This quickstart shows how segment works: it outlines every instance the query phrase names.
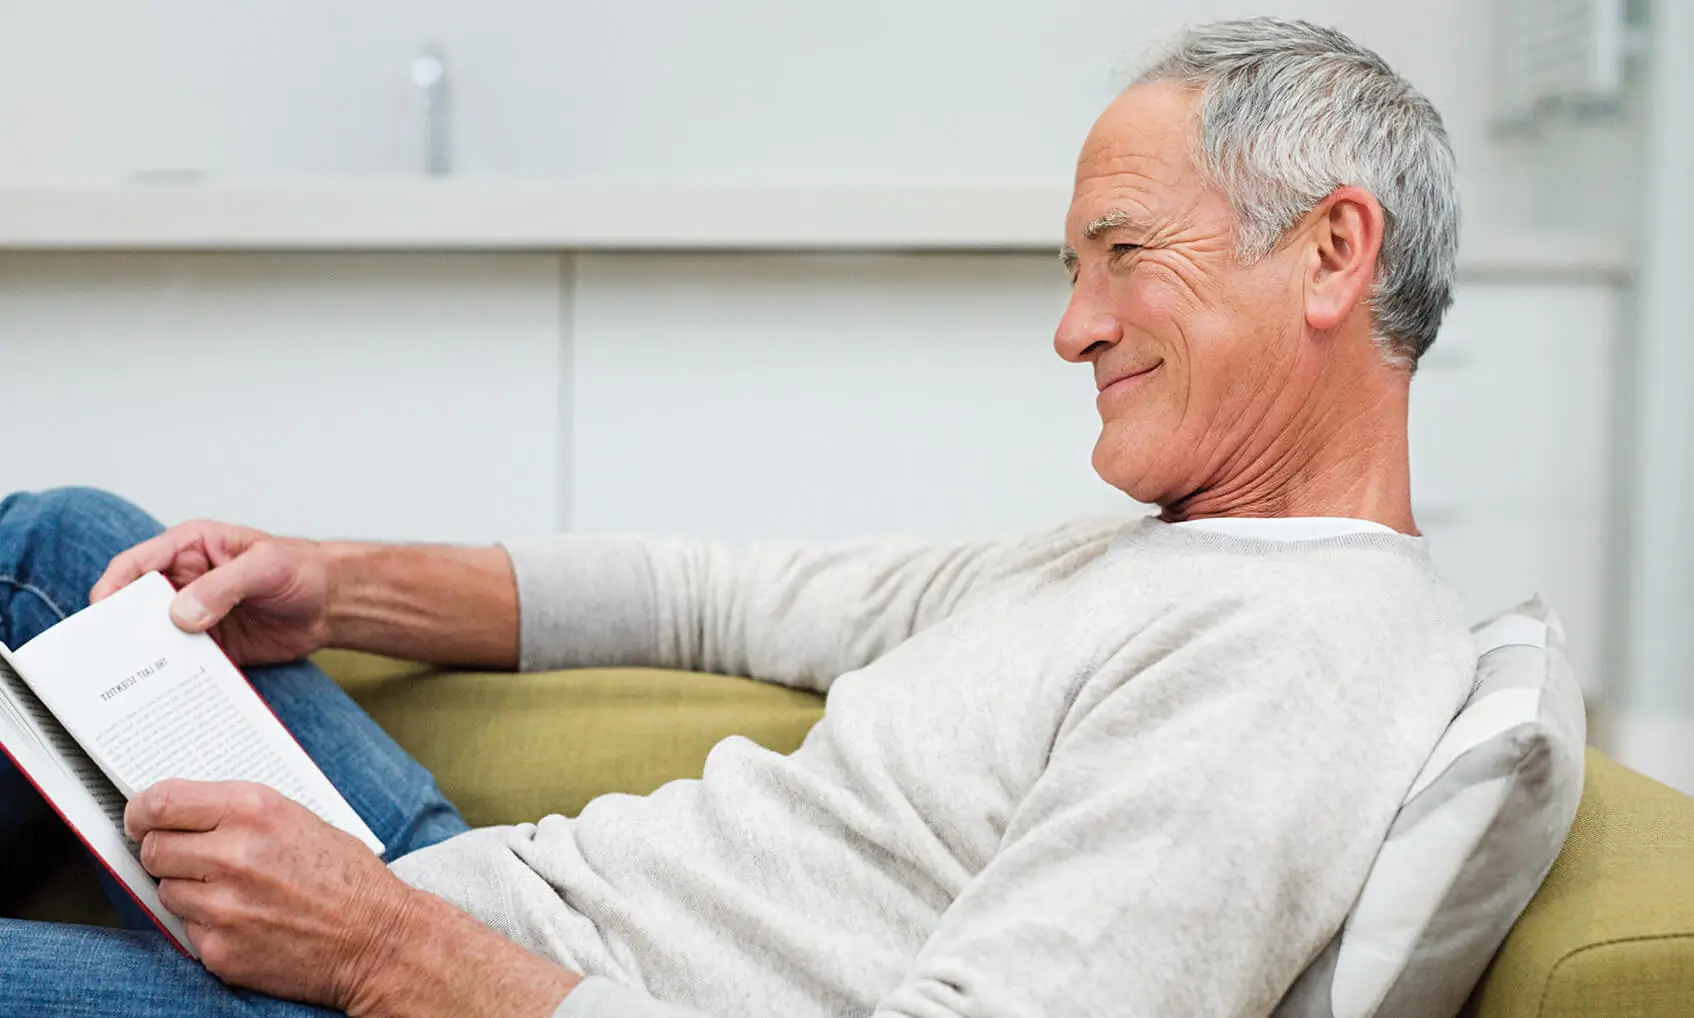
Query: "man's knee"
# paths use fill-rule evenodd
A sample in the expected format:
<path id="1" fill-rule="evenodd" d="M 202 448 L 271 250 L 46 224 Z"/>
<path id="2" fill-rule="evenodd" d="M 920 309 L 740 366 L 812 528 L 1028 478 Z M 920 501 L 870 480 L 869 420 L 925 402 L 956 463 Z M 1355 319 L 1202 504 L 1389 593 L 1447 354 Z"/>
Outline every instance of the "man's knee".
<path id="1" fill-rule="evenodd" d="M 116 554 L 159 533 L 164 528 L 144 511 L 116 495 L 93 488 L 67 487 L 15 494 L 0 502 L 0 569 L 29 582 L 53 580 L 91 586 Z"/>
<path id="2" fill-rule="evenodd" d="M 90 487 L 60 487 L 37 492 L 18 492 L 0 502 L 0 520 L 8 529 L 24 526 L 76 535 L 120 538 L 133 544 L 155 535 L 163 529 L 161 524 L 134 504 L 110 492 Z"/>

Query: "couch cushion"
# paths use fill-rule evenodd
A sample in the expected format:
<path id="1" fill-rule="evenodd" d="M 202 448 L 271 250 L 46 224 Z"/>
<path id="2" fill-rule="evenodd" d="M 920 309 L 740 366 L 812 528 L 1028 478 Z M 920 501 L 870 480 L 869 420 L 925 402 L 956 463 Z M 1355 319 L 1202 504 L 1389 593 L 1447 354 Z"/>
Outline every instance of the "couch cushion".
<path id="1" fill-rule="evenodd" d="M 1576 812 L 1581 791 L 1585 720 L 1580 689 L 1564 657 L 1561 625 L 1542 601 L 1535 599 L 1477 626 L 1478 682 L 1409 791 L 1342 930 L 1298 980 L 1276 1012 L 1278 1018 L 1414 1018 L 1455 1015 L 1501 942 L 1552 866 Z"/>
<path id="2" fill-rule="evenodd" d="M 645 794 L 671 779 L 700 776 L 709 750 L 726 736 L 741 735 L 781 753 L 794 751 L 822 713 L 821 696 L 737 678 L 647 669 L 591 669 L 545 673 L 449 673 L 366 655 L 327 651 L 315 658 L 403 747 L 434 773 L 439 786 L 473 826 L 532 821 L 550 813 L 576 814 L 592 797 L 613 792 Z"/>
<path id="3" fill-rule="evenodd" d="M 1590 750 L 1580 811 L 1557 863 L 1497 954 L 1478 988 L 1466 1013 L 1481 1018 L 1678 1018 L 1694 1015 L 1694 800 Z"/>

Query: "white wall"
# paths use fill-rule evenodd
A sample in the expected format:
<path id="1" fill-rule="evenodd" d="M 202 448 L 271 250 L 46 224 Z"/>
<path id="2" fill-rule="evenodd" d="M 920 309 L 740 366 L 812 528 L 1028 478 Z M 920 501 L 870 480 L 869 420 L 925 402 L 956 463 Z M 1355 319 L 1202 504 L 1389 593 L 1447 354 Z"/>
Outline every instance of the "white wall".
<path id="1" fill-rule="evenodd" d="M 1411 419 L 1413 486 L 1417 516 L 1445 573 L 1463 590 L 1473 619 L 1498 611 L 1539 590 L 1565 619 L 1574 668 L 1591 694 L 1607 687 L 1607 602 L 1612 586 L 1616 494 L 1612 472 L 1615 373 L 1620 351 L 1621 293 L 1611 284 L 1551 279 L 1540 283 L 1469 282 L 1461 285 L 1439 339 L 1414 380 Z"/>
<path id="2" fill-rule="evenodd" d="M 967 0 L 869 0 L 832 4 L 768 0 L 482 0 L 244 0 L 0 0 L 0 178 L 110 178 L 133 171 L 194 170 L 233 175 L 414 174 L 422 167 L 422 113 L 406 68 L 422 43 L 440 39 L 451 64 L 456 160 L 463 172 L 743 180 L 900 178 L 1066 180 L 1085 128 L 1149 47 L 1185 23 L 1246 14 L 1298 15 L 1344 28 L 1380 51 L 1444 110 L 1459 154 L 1463 189 L 1474 225 L 1517 222 L 1528 214 L 1524 150 L 1489 137 L 1492 53 L 1487 4 L 1458 0 L 1393 3 L 1353 0 L 1074 0 L 1040 3 Z"/>
<path id="3" fill-rule="evenodd" d="M 1625 762 L 1694 794 L 1694 626 L 1690 626 L 1690 608 L 1694 603 L 1694 543 L 1689 522 L 1694 513 L 1694 403 L 1689 388 L 1694 375 L 1694 266 L 1687 239 L 1694 228 L 1694 201 L 1688 186 L 1694 175 L 1694 126 L 1688 115 L 1694 99 L 1694 7 L 1680 0 L 1656 0 L 1651 4 L 1653 61 L 1645 107 L 1649 128 L 1640 205 L 1642 232 L 1638 338 L 1633 365 L 1629 421 L 1632 488 L 1620 517 L 1627 523 L 1629 573 L 1615 621 L 1627 635 L 1622 701 L 1611 718 Z"/>

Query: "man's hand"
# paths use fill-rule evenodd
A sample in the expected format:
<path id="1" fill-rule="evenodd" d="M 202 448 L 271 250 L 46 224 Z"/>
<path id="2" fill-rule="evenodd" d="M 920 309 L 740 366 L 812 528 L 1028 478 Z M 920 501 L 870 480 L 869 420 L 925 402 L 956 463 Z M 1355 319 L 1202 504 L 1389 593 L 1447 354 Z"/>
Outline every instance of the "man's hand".
<path id="1" fill-rule="evenodd" d="M 363 844 L 267 786 L 250 783 L 164 780 L 142 791 L 128 805 L 124 819 L 127 835 L 140 843 L 142 864 L 160 880 L 160 903 L 182 919 L 208 970 L 228 982 L 280 997 L 325 1005 L 352 1015 L 550 1015 L 580 977 L 525 951 L 439 898 L 406 886 Z"/>
<path id="2" fill-rule="evenodd" d="M 413 895 L 366 846 L 267 786 L 244 782 L 196 782 L 167 779 L 141 792 L 130 802 L 125 815 L 126 833 L 140 843 L 142 864 L 160 880 L 160 902 L 182 919 L 207 968 L 224 980 L 274 995 L 347 1009 L 354 1002 L 407 918 Z"/>
<path id="3" fill-rule="evenodd" d="M 315 542 L 297 539 L 280 539 L 252 528 L 207 521 L 181 524 L 116 556 L 90 593 L 90 602 L 97 602 L 148 572 L 159 570 L 180 589 L 171 611 L 177 626 L 189 632 L 211 631 L 224 650 L 237 664 L 254 665 L 296 660 L 326 645 L 330 637 L 329 602 L 333 580 L 329 554 Z"/>
<path id="4" fill-rule="evenodd" d="M 517 586 L 511 562 L 502 548 L 321 542 L 273 536 L 252 528 L 207 521 L 181 524 L 116 556 L 90 593 L 90 602 L 100 601 L 150 571 L 160 571 L 180 590 L 170 612 L 178 627 L 190 632 L 210 631 L 237 665 L 261 665 L 296 660 L 329 645 L 436 664 L 507 669 L 519 665 Z"/>

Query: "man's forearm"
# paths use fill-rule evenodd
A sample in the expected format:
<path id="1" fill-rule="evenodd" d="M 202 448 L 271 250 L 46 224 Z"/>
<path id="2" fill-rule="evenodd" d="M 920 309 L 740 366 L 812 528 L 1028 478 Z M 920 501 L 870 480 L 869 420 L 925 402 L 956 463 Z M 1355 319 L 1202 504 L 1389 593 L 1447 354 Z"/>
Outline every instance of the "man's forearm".
<path id="1" fill-rule="evenodd" d="M 323 545 L 329 559 L 329 645 L 439 664 L 502 669 L 516 668 L 519 660 L 518 594 L 510 560 L 501 548 L 329 543 Z"/>
<path id="2" fill-rule="evenodd" d="M 515 1018 L 547 1018 L 581 980 L 581 976 L 531 953 L 440 898 L 408 888 L 397 912 L 386 917 L 379 927 L 382 933 L 360 960 L 365 967 L 346 1012 L 356 1018 L 432 1018 L 436 1016 L 497 1015 Z"/>

